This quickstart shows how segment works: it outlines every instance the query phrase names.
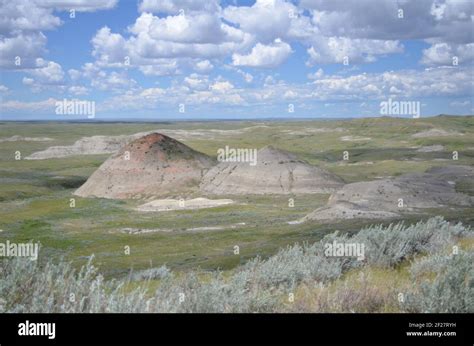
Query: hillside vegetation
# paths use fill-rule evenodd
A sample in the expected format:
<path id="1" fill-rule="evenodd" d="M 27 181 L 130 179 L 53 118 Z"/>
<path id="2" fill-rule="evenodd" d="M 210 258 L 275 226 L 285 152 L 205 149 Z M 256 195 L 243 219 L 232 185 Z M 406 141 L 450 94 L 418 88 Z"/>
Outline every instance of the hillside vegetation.
<path id="1" fill-rule="evenodd" d="M 227 273 L 216 271 L 208 272 L 197 270 L 175 273 L 164 266 L 132 274 L 122 280 L 106 280 L 92 264 L 92 259 L 78 271 L 65 261 L 39 264 L 27 259 L 5 259 L 0 262 L 0 312 L 342 312 L 474 312 L 474 231 L 468 227 L 448 222 L 439 216 L 411 225 L 399 223 L 386 227 L 379 225 L 367 227 L 352 235 L 333 233 L 312 244 L 296 244 L 280 250 L 277 254 L 265 260 L 257 257 Z M 365 255 L 363 261 L 353 257 L 329 257 L 324 254 L 325 243 L 346 242 L 365 244 Z"/>

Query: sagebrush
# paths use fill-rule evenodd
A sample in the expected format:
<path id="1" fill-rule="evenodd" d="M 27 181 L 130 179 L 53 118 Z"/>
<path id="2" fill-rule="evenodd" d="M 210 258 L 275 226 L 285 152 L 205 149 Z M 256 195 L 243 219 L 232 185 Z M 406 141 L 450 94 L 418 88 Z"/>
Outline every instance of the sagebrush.
<path id="1" fill-rule="evenodd" d="M 433 283 L 421 282 L 407 296 L 407 301 L 401 311 L 442 312 L 474 311 L 473 303 L 472 254 L 458 254 L 449 260 L 439 259 L 441 251 L 463 237 L 473 236 L 472 230 L 460 224 L 451 224 L 439 216 L 413 225 L 399 223 L 385 227 L 380 225 L 365 228 L 352 236 L 334 233 L 313 244 L 296 244 L 283 249 L 268 259 L 256 258 L 234 270 L 229 277 L 217 271 L 211 275 L 197 270 L 175 276 L 166 266 L 136 272 L 124 279 L 106 281 L 90 261 L 77 272 L 69 262 L 39 264 L 33 261 L 18 258 L 0 260 L 0 312 L 233 312 L 263 312 L 284 311 L 283 302 L 289 293 L 303 282 L 323 285 L 339 278 L 349 270 L 369 265 L 392 268 L 418 254 L 429 254 L 424 261 L 442 264 Z M 332 292 L 330 296 L 321 298 L 318 311 L 341 311 L 357 309 L 361 311 L 375 312 L 385 299 L 369 288 L 364 292 L 356 292 L 354 288 L 345 287 L 343 292 Z M 324 244 L 334 242 L 356 242 L 365 244 L 365 257 L 363 261 L 350 257 L 325 257 Z M 420 275 L 429 265 L 416 262 L 412 267 L 413 275 Z M 161 280 L 154 294 L 150 292 L 149 283 L 156 279 Z M 139 280 L 139 288 L 128 289 L 130 282 Z M 380 297 L 380 301 L 370 301 L 372 296 Z"/>

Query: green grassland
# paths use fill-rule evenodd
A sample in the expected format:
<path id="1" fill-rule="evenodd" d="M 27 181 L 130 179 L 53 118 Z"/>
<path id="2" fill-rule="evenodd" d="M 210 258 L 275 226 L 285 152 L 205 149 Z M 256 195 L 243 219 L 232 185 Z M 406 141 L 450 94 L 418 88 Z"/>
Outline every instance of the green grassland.
<path id="1" fill-rule="evenodd" d="M 0 139 L 16 135 L 28 137 L 50 137 L 55 141 L 41 142 L 0 142 L 0 241 L 40 241 L 43 247 L 39 258 L 59 257 L 63 256 L 78 265 L 84 264 L 90 254 L 95 254 L 97 264 L 105 275 L 112 277 L 125 275 L 130 268 L 141 269 L 164 264 L 177 271 L 200 267 L 204 269 L 230 269 L 257 255 L 265 257 L 275 253 L 281 247 L 298 242 L 315 242 L 329 232 L 336 230 L 351 232 L 370 222 L 361 220 L 335 223 L 309 223 L 290 225 L 288 221 L 296 220 L 326 203 L 328 195 L 278 196 L 227 196 L 235 200 L 236 204 L 211 209 L 147 213 L 135 211 L 134 207 L 144 202 L 135 200 L 127 201 L 76 198 L 75 208 L 69 207 L 72 194 L 108 156 L 106 155 L 89 155 L 43 160 L 15 160 L 15 152 L 19 151 L 23 157 L 54 145 L 68 145 L 85 136 L 130 134 L 157 129 L 170 130 L 234 130 L 248 128 L 245 132 L 220 132 L 204 137 L 191 137 L 182 141 L 196 150 L 215 156 L 217 149 L 226 146 L 244 148 L 260 148 L 269 144 L 296 154 L 302 159 L 336 173 L 349 183 L 414 172 L 422 172 L 431 167 L 451 164 L 474 165 L 474 117 L 441 116 L 422 119 L 372 118 L 352 120 L 316 121 L 243 121 L 151 123 L 22 123 L 8 122 L 0 123 Z M 474 224 L 473 210 L 445 210 L 429 210 L 423 215 L 406 218 L 407 223 L 434 215 L 442 215 L 449 219 Z M 452 136 L 415 138 L 411 135 L 430 129 L 437 129 L 459 133 Z M 135 234 L 121 232 L 122 228 L 169 229 L 173 231 Z M 416 152 L 416 146 L 444 145 L 445 150 L 441 152 Z M 463 181 L 456 186 L 460 191 L 474 195 L 474 182 Z M 192 230 L 188 229 L 222 225 L 220 230 Z M 459 151 L 459 160 L 452 160 L 452 151 Z M 349 161 L 342 160 L 344 150 L 349 152 Z M 294 207 L 289 207 L 288 198 L 294 198 Z M 130 255 L 125 255 L 124 246 L 130 246 Z M 240 249 L 240 255 L 233 254 L 236 244 Z M 340 140 L 344 136 L 351 136 L 354 140 Z M 234 229 L 231 224 L 246 223 Z"/>

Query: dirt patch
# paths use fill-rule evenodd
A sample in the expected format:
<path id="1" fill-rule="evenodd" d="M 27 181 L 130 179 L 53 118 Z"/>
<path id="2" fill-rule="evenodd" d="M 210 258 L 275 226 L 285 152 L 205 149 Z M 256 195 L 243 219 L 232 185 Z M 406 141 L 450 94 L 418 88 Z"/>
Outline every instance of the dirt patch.
<path id="1" fill-rule="evenodd" d="M 423 131 L 412 135 L 413 138 L 424 138 L 435 137 L 454 136 L 462 136 L 463 134 L 453 131 L 448 131 L 440 129 L 432 129 L 424 131 Z"/>
<path id="2" fill-rule="evenodd" d="M 341 128 L 304 128 L 306 129 L 296 130 L 283 130 L 279 132 L 284 133 L 290 135 L 306 135 L 321 134 L 337 132 L 344 132 L 348 130 Z"/>
<path id="3" fill-rule="evenodd" d="M 137 210 L 150 212 L 155 211 L 164 211 L 183 210 L 187 210 L 209 208 L 217 207 L 225 205 L 233 204 L 235 201 L 228 199 L 217 199 L 213 200 L 205 198 L 197 198 L 189 200 L 165 199 L 155 200 L 142 205 L 136 208 Z"/>
<path id="4" fill-rule="evenodd" d="M 12 136 L 7 138 L 0 138 L 0 142 L 11 142 L 22 141 L 37 142 L 54 141 L 54 139 L 46 137 L 25 137 L 17 135 Z"/>
<path id="5" fill-rule="evenodd" d="M 247 224 L 243 223 L 239 223 L 227 225 L 209 226 L 189 228 L 183 229 L 155 229 L 133 228 L 123 228 L 119 230 L 122 234 L 123 233 L 134 235 L 144 234 L 157 233 L 164 232 L 162 233 L 179 232 L 198 232 L 213 231 L 229 229 L 236 229 L 244 226 Z"/>
<path id="6" fill-rule="evenodd" d="M 429 152 L 441 152 L 445 150 L 445 147 L 442 145 L 433 145 L 429 146 L 424 146 L 416 150 L 418 152 L 428 153 Z"/>
<path id="7" fill-rule="evenodd" d="M 341 139 L 339 140 L 344 141 L 348 141 L 352 142 L 361 141 L 369 141 L 373 138 L 368 137 L 352 136 L 343 136 L 339 138 Z"/>
<path id="8" fill-rule="evenodd" d="M 345 201 L 337 201 L 329 206 L 323 207 L 318 209 L 314 212 L 304 218 L 304 221 L 309 220 L 329 220 L 352 219 L 360 218 L 361 219 L 387 219 L 397 217 L 400 215 L 397 213 L 379 210 L 371 210 L 359 205 Z"/>

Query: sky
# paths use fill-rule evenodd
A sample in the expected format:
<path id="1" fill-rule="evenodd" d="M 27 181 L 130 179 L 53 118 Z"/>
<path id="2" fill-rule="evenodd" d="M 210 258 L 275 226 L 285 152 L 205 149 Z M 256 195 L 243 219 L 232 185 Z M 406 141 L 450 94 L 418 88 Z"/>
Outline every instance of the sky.
<path id="1" fill-rule="evenodd" d="M 155 120 L 190 119 L 332 118 L 365 117 L 388 115 L 410 117 L 414 115 L 408 108 L 392 108 L 389 114 L 383 113 L 382 103 L 418 105 L 421 117 L 441 114 L 474 115 L 474 0 L 297 0 L 228 0 L 0 0 L 0 118 L 6 120 L 50 119 L 69 120 L 151 119 Z M 84 104 L 94 108 L 93 116 L 79 108 L 58 107 Z"/>

